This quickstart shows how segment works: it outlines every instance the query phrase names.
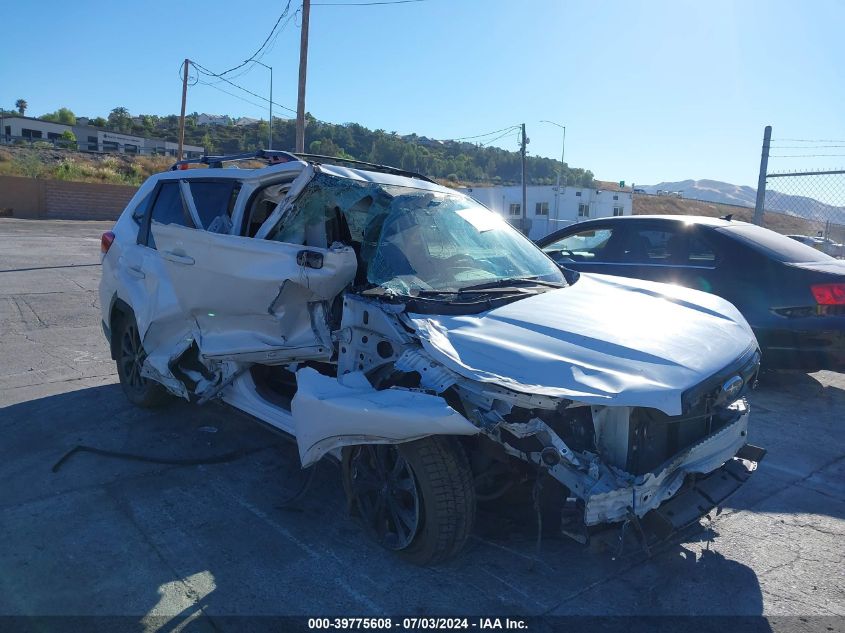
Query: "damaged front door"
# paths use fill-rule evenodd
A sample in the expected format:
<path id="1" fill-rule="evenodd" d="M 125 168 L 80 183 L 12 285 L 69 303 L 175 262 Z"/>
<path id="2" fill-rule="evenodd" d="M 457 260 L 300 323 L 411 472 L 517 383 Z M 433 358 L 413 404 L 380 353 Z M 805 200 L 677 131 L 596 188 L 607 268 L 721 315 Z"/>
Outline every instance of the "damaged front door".
<path id="1" fill-rule="evenodd" d="M 308 358 L 331 358 L 332 344 L 326 320 L 329 304 L 354 278 L 357 265 L 354 250 L 345 246 L 322 248 L 186 229 L 180 226 L 152 224 L 152 232 L 186 322 L 182 332 L 173 332 L 175 349 L 187 339 L 195 341 L 202 359 L 272 364 Z"/>

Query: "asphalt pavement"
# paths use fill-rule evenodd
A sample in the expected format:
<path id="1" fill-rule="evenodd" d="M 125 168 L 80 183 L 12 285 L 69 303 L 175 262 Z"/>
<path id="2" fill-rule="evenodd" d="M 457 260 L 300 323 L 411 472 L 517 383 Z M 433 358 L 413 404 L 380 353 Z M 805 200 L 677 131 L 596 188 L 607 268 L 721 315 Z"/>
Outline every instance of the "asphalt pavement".
<path id="1" fill-rule="evenodd" d="M 245 415 L 218 403 L 199 407 L 178 403 L 153 411 L 131 407 L 122 394 L 101 328 L 97 294 L 100 236 L 109 223 L 0 219 L 0 615 L 127 616 L 125 630 L 240 630 L 226 616 L 470 615 L 509 616 L 605 615 L 681 615 L 780 616 L 782 626 L 842 630 L 845 603 L 845 373 L 770 373 L 751 397 L 750 441 L 769 450 L 758 471 L 717 516 L 658 548 L 651 557 L 629 546 L 620 556 L 562 538 L 544 538 L 538 557 L 530 513 L 521 521 L 488 510 L 461 557 L 435 568 L 410 566 L 369 541 L 346 509 L 336 466 L 322 463 L 304 499 L 288 507 L 284 502 L 303 482 L 295 447 Z M 211 465 L 163 465 L 78 452 L 53 473 L 55 462 L 76 445 L 172 459 L 199 459 L 240 450 L 235 460 Z"/>

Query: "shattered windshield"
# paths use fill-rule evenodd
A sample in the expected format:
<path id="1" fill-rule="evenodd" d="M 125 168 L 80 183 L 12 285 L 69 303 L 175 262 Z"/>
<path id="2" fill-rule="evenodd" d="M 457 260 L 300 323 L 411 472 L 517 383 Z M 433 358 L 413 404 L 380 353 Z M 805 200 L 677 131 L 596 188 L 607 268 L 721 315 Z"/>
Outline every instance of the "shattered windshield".
<path id="1" fill-rule="evenodd" d="M 268 235 L 269 239 L 318 246 L 340 241 L 353 247 L 364 270 L 359 272 L 359 280 L 404 294 L 411 294 L 415 291 L 457 291 L 466 287 L 518 279 L 529 279 L 565 284 L 565 279 L 555 264 L 531 242 L 497 215 L 466 196 L 349 179 L 318 173 L 307 186 L 277 227 Z"/>

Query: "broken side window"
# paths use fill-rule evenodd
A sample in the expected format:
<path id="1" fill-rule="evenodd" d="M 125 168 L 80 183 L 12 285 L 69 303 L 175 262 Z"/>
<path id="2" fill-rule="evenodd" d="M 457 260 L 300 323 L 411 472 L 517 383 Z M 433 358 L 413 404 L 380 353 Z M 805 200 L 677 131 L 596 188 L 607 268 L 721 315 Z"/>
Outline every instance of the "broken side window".
<path id="1" fill-rule="evenodd" d="M 185 211 L 178 181 L 167 181 L 160 185 L 152 207 L 150 220 L 144 228 L 146 234 L 138 241 L 151 248 L 156 249 L 155 242 L 152 233 L 149 229 L 150 222 L 156 222 L 160 224 L 174 224 L 194 228 Z"/>
<path id="2" fill-rule="evenodd" d="M 214 225 L 218 229 L 211 232 L 229 232 L 224 230 L 226 225 L 230 225 L 230 218 L 239 189 L 239 183 L 235 181 L 189 181 L 190 191 L 204 229 L 211 230 Z"/>
<path id="3" fill-rule="evenodd" d="M 361 242 L 362 227 L 357 225 L 365 220 L 356 215 L 354 219 L 344 215 L 347 209 L 363 206 L 364 215 L 368 212 L 370 205 L 366 200 L 369 188 L 378 189 L 370 183 L 364 183 L 318 174 L 312 180 L 275 227 L 267 234 L 267 239 L 283 242 L 325 248 L 337 241 L 354 247 L 357 253 Z"/>

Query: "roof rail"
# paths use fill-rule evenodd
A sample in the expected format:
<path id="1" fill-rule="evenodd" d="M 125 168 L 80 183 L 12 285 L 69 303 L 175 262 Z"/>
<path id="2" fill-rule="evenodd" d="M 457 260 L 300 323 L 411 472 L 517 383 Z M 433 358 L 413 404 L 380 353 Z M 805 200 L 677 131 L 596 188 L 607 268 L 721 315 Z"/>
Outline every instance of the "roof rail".
<path id="1" fill-rule="evenodd" d="M 368 170 L 402 176 L 410 177 L 434 183 L 435 181 L 419 173 L 395 167 L 353 159 L 342 158 L 323 155 L 297 152 L 293 155 L 310 162 L 321 164 L 326 163 L 330 164 L 359 166 Z"/>
<path id="2" fill-rule="evenodd" d="M 296 156 L 290 152 L 275 150 L 265 150 L 261 149 L 254 152 L 242 153 L 229 155 L 213 156 L 206 155 L 197 159 L 189 159 L 178 161 L 171 166 L 170 171 L 186 169 L 188 165 L 195 164 L 203 164 L 207 165 L 211 168 L 222 168 L 224 162 L 267 159 L 270 164 L 289 162 L 301 160 Z"/>
<path id="3" fill-rule="evenodd" d="M 185 169 L 192 164 L 202 164 L 207 165 L 211 168 L 222 168 L 224 162 L 229 162 L 266 159 L 269 164 L 283 163 L 302 160 L 313 163 L 357 166 L 373 171 L 414 178 L 434 183 L 435 181 L 419 173 L 394 167 L 353 159 L 306 153 L 297 153 L 275 150 L 261 150 L 253 152 L 219 156 L 212 156 L 206 155 L 197 159 L 189 159 L 178 161 L 171 166 L 170 171 Z"/>

